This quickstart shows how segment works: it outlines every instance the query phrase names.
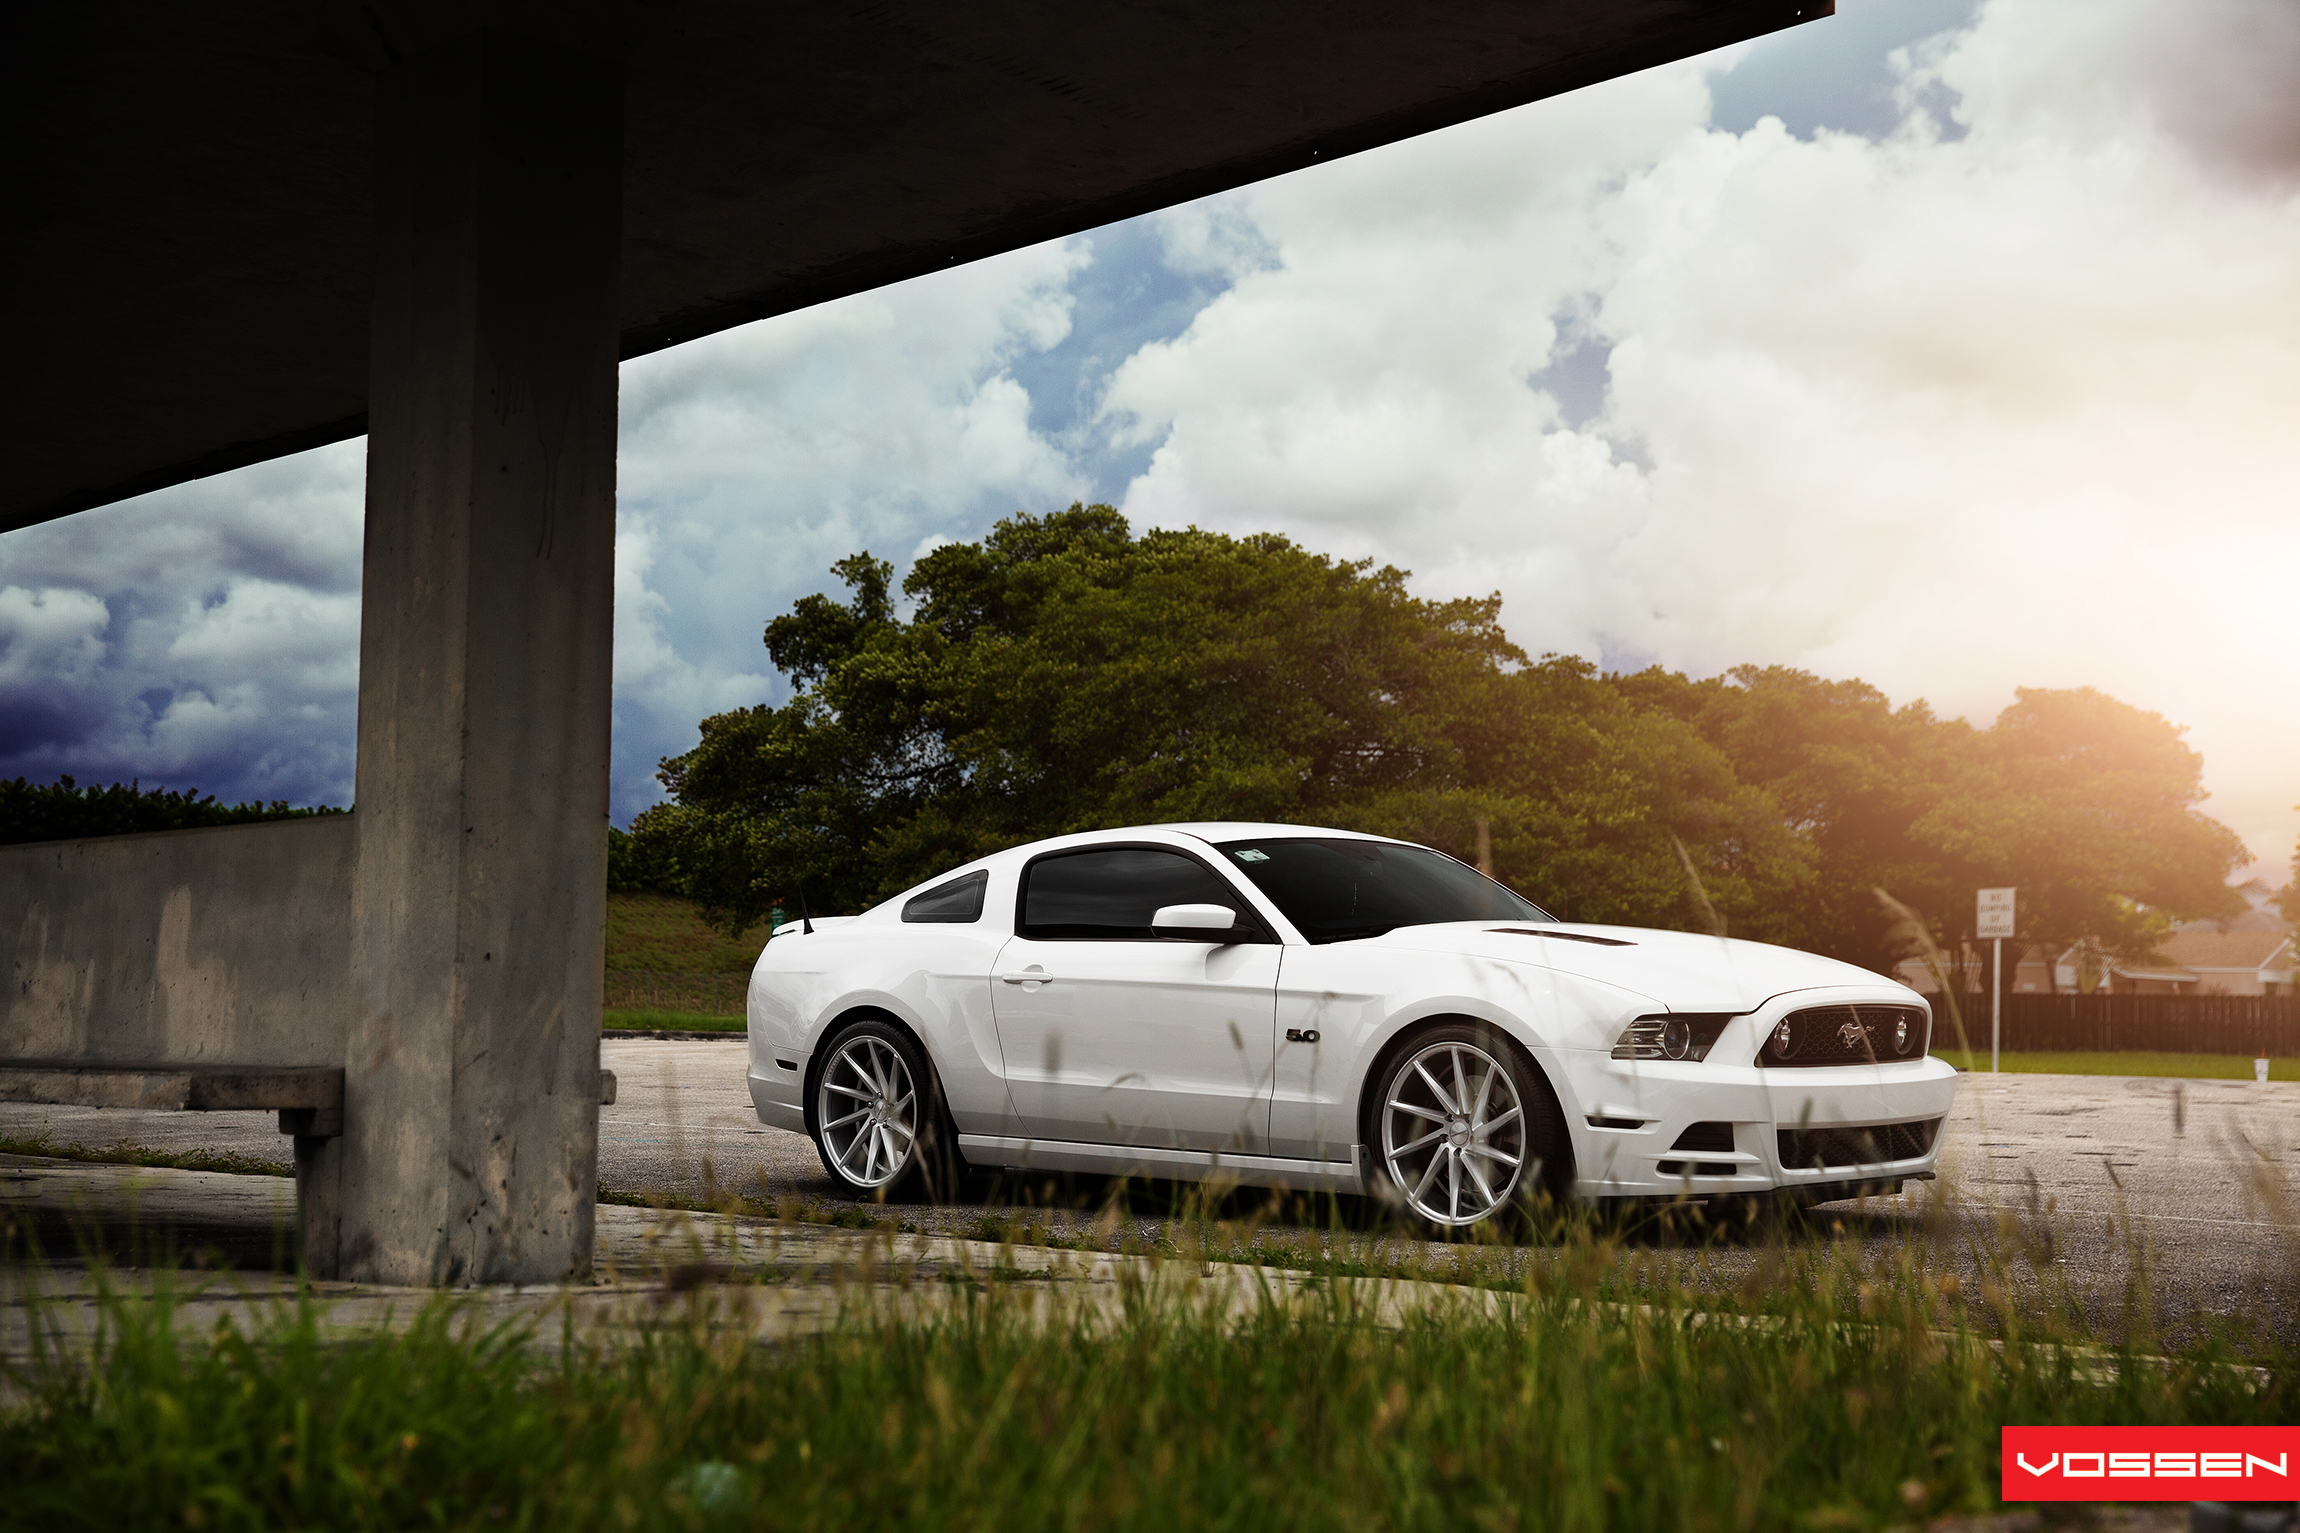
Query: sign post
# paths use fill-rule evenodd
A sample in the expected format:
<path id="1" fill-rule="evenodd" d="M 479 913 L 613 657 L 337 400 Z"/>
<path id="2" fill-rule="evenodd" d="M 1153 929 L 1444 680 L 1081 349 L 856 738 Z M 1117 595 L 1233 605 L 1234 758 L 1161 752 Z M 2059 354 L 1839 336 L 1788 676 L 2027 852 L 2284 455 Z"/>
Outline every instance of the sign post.
<path id="1" fill-rule="evenodd" d="M 1980 889 L 1977 902 L 1976 936 L 1993 940 L 1993 956 L 1991 1022 L 1991 1073 L 1998 1073 L 2000 1065 L 2002 992 L 2002 940 L 2015 934 L 2015 888 Z"/>

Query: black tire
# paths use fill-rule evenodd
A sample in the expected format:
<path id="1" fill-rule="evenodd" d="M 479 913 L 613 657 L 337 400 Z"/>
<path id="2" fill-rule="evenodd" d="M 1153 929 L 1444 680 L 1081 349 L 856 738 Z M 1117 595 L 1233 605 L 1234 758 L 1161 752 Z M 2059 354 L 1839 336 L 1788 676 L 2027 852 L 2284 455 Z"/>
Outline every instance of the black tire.
<path id="1" fill-rule="evenodd" d="M 1571 1142 L 1558 1104 L 1546 1078 L 1521 1046 L 1493 1026 L 1456 1020 L 1416 1030 L 1387 1052 L 1371 1081 L 1361 1125 L 1380 1199 L 1432 1234 L 1455 1238 L 1487 1225 L 1517 1235 L 1543 1205 L 1558 1202 L 1571 1184 Z M 1515 1110 L 1495 1106 L 1506 1094 Z"/>
<path id="2" fill-rule="evenodd" d="M 848 1196 L 860 1199 L 947 1202 L 957 1195 L 963 1170 L 954 1128 L 937 1075 L 923 1049 L 909 1032 L 884 1017 L 864 1016 L 835 1029 L 822 1048 L 810 1076 L 806 1123 L 826 1171 Z"/>

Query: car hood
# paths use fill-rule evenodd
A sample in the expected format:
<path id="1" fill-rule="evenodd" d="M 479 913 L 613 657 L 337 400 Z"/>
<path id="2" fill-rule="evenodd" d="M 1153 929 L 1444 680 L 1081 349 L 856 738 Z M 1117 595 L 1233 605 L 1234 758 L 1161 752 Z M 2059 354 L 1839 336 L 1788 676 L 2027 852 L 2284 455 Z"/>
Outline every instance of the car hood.
<path id="1" fill-rule="evenodd" d="M 1833 986 L 1900 987 L 1896 982 L 1852 964 L 1768 944 L 1675 931 L 1580 924 L 1505 924 L 1482 922 L 1400 928 L 1367 942 L 1407 949 L 1456 952 L 1543 967 L 1649 997 L 1674 1011 L 1743 1013 L 1785 992 Z"/>

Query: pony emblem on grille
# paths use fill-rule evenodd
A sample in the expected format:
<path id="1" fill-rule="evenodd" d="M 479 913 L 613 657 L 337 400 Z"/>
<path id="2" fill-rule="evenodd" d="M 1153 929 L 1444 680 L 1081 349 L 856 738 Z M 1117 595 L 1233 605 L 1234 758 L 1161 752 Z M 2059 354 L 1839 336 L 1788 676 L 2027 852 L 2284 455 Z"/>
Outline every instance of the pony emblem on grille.
<path id="1" fill-rule="evenodd" d="M 1848 1051 L 1860 1049 L 1866 1044 L 1866 1033 L 1859 1021 L 1848 1021 L 1839 1028 L 1837 1036 L 1841 1046 Z"/>

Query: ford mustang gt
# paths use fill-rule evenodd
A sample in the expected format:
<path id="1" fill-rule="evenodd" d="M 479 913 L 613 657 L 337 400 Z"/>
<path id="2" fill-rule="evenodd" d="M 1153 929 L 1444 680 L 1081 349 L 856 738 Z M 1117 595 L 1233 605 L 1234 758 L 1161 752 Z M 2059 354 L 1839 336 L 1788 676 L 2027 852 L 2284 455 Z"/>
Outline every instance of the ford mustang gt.
<path id="1" fill-rule="evenodd" d="M 811 1135 L 831 1176 L 858 1196 L 935 1180 L 966 1165 L 1194 1179 L 1380 1196 L 1443 1229 L 1510 1215 L 1529 1200 L 1787 1194 L 1812 1203 L 1931 1177 L 1957 1076 L 1929 1051 L 1931 1015 L 1922 996 L 1853 965 L 1773 946 L 1686 933 L 1561 922 L 1478 871 L 1429 848 L 1374 836 L 1288 825 L 1191 823 L 1088 833 L 1012 848 L 959 868 L 857 916 L 785 924 L 761 952 L 748 991 L 748 1085 L 761 1122 Z"/>

